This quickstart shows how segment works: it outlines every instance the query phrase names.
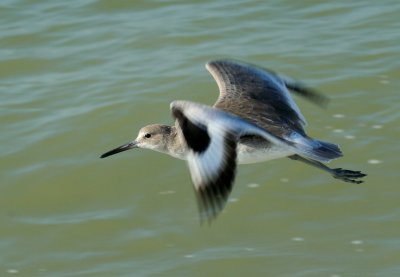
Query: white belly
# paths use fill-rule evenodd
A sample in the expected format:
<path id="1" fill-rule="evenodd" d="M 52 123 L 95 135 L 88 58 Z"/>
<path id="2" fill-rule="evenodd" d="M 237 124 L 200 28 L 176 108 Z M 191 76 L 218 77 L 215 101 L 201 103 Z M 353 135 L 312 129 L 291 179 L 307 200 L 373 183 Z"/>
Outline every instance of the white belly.
<path id="1" fill-rule="evenodd" d="M 278 146 L 273 146 L 270 148 L 255 148 L 247 146 L 248 145 L 239 144 L 237 149 L 238 151 L 238 164 L 246 164 L 263 162 L 275 159 L 286 157 L 295 154 L 286 148 Z"/>

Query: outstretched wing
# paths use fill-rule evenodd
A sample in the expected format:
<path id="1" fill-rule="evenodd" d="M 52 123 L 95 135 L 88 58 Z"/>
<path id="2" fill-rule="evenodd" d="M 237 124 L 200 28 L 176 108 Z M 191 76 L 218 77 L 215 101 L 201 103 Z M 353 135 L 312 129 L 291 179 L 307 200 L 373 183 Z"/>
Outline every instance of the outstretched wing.
<path id="1" fill-rule="evenodd" d="M 172 106 L 172 115 L 176 118 L 186 142 L 190 150 L 188 154 L 187 161 L 196 193 L 200 212 L 200 217 L 203 222 L 204 219 L 213 220 L 224 207 L 230 192 L 231 192 L 235 176 L 236 166 L 236 152 L 237 138 L 225 128 L 217 122 L 207 122 L 203 124 L 199 122 L 193 121 L 186 116 L 182 110 L 182 107 Z"/>
<path id="2" fill-rule="evenodd" d="M 232 60 L 215 60 L 207 63 L 206 68 L 214 78 L 218 85 L 220 93 L 217 102 L 213 105 L 217 108 L 234 114 L 266 130 L 278 135 L 284 135 L 293 130 L 302 134 L 304 133 L 303 127 L 305 126 L 306 120 L 293 100 L 289 93 L 288 88 L 292 90 L 314 102 L 322 104 L 326 99 L 319 94 L 294 81 L 279 76 L 271 71 L 248 64 Z"/>

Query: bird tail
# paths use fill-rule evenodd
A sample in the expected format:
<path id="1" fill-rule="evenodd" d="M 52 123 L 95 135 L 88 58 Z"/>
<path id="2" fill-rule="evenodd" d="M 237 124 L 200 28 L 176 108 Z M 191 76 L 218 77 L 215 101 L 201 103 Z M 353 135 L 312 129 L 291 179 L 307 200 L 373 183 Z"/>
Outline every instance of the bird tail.
<path id="1" fill-rule="evenodd" d="M 291 141 L 293 142 L 298 154 L 305 157 L 322 162 L 328 162 L 332 160 L 343 156 L 343 155 L 338 145 L 332 143 L 306 137 L 299 134 L 295 134 L 291 136 Z"/>

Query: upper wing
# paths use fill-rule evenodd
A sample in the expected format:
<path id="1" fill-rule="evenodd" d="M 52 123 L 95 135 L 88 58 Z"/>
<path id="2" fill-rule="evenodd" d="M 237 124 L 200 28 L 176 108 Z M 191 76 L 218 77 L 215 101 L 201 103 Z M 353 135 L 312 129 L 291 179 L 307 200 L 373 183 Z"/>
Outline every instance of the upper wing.
<path id="1" fill-rule="evenodd" d="M 288 87 L 296 92 L 312 101 L 322 104 L 326 99 L 322 96 L 296 82 L 281 77 L 271 71 L 248 64 L 237 61 L 229 60 L 217 60 L 206 63 L 206 67 L 218 84 L 220 94 L 218 99 L 214 106 L 225 111 L 235 114 L 267 130 L 277 134 L 285 134 L 285 130 L 294 130 L 300 133 L 304 133 L 303 128 L 307 122 L 298 107 L 291 97 L 288 91 Z"/>

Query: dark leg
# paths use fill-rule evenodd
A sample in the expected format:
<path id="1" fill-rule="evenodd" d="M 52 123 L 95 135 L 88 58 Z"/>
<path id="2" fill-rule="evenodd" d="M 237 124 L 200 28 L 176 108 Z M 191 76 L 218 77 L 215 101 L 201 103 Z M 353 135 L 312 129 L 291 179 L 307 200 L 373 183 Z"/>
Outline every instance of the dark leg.
<path id="1" fill-rule="evenodd" d="M 293 155 L 288 157 L 291 158 L 289 159 L 300 161 L 325 171 L 331 174 L 333 177 L 341 180 L 347 182 L 359 184 L 364 182 L 361 180 L 355 180 L 357 179 L 365 176 L 367 175 L 359 171 L 345 170 L 347 169 L 337 168 L 333 169 L 318 161 L 313 160 L 302 157 L 298 155 Z"/>

